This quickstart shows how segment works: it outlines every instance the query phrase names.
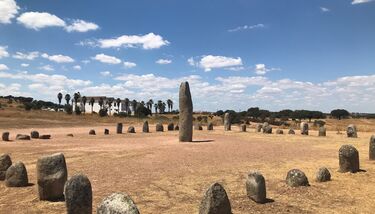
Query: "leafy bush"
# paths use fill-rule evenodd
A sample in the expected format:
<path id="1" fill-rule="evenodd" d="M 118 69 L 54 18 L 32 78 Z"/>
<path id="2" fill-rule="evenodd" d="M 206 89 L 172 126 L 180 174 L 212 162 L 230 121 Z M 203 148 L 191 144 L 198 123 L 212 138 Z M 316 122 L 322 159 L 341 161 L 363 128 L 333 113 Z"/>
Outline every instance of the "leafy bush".
<path id="1" fill-rule="evenodd" d="M 81 115 L 82 112 L 81 111 L 80 107 L 76 106 L 75 109 L 75 114 L 77 115 Z"/>
<path id="2" fill-rule="evenodd" d="M 104 117 L 108 116 L 108 112 L 107 109 L 100 109 L 99 111 L 99 115 L 100 117 Z"/>
<path id="3" fill-rule="evenodd" d="M 26 111 L 30 111 L 33 107 L 32 103 L 24 103 L 24 107 Z"/>
<path id="4" fill-rule="evenodd" d="M 67 104 L 64 106 L 64 111 L 68 114 L 72 114 L 73 113 L 73 109 L 71 105 Z"/>

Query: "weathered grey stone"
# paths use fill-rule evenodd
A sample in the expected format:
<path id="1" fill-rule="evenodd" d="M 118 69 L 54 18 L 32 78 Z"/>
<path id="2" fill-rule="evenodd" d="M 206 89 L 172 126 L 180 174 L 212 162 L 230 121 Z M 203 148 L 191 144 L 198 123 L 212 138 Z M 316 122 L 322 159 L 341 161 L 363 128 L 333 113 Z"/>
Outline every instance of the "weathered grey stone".
<path id="1" fill-rule="evenodd" d="M 123 124 L 121 123 L 117 123 L 116 132 L 118 134 L 122 134 Z"/>
<path id="2" fill-rule="evenodd" d="M 301 122 L 300 127 L 301 135 L 309 135 L 309 128 L 308 123 L 305 122 Z"/>
<path id="3" fill-rule="evenodd" d="M 319 136 L 325 137 L 326 135 L 326 128 L 323 126 L 322 125 L 319 129 Z"/>
<path id="4" fill-rule="evenodd" d="M 282 129 L 277 129 L 276 132 L 276 134 L 279 134 L 283 135 L 284 133 Z"/>
<path id="5" fill-rule="evenodd" d="M 201 124 L 197 123 L 196 125 L 195 123 L 194 130 L 203 130 L 203 128 Z"/>
<path id="6" fill-rule="evenodd" d="M 329 171 L 326 167 L 321 167 L 323 168 L 320 168 L 316 175 L 316 181 L 319 182 L 323 182 L 330 181 L 331 179 L 331 175 Z"/>
<path id="7" fill-rule="evenodd" d="M 192 142 L 193 132 L 193 115 L 192 117 L 193 109 L 193 105 L 190 90 L 189 83 L 187 82 L 182 82 L 179 89 L 179 141 L 182 142 Z"/>
<path id="8" fill-rule="evenodd" d="M 176 125 L 174 128 L 175 131 L 179 131 L 179 125 Z"/>
<path id="9" fill-rule="evenodd" d="M 2 135 L 2 140 L 5 141 L 9 141 L 9 137 L 10 133 L 8 132 L 3 132 Z"/>
<path id="10" fill-rule="evenodd" d="M 94 131 L 93 129 L 89 131 L 89 135 L 96 135 L 95 129 Z"/>
<path id="11" fill-rule="evenodd" d="M 37 180 L 39 196 L 39 200 L 46 200 L 51 201 L 62 200 L 63 196 L 64 185 L 67 179 L 67 169 L 64 155 L 61 153 L 57 153 L 52 155 L 44 156 L 38 159 L 36 169 L 37 167 Z"/>
<path id="12" fill-rule="evenodd" d="M 169 123 L 167 127 L 168 132 L 169 131 L 173 131 L 174 129 L 174 123 Z"/>
<path id="13" fill-rule="evenodd" d="M 17 134 L 16 136 L 16 140 L 31 140 L 30 136 L 28 135 L 21 134 Z"/>
<path id="14" fill-rule="evenodd" d="M 262 130 L 262 124 L 257 124 L 256 127 L 256 132 L 261 132 Z"/>
<path id="15" fill-rule="evenodd" d="M 255 171 L 249 173 L 246 180 L 246 186 L 247 196 L 252 200 L 258 203 L 265 203 L 266 201 L 266 187 L 265 180 L 263 176 L 260 172 Z"/>
<path id="16" fill-rule="evenodd" d="M 214 126 L 212 122 L 209 122 L 207 126 L 207 130 L 212 131 Z"/>
<path id="17" fill-rule="evenodd" d="M 156 132 L 163 132 L 164 130 L 163 124 L 159 123 L 157 123 L 156 126 Z"/>
<path id="18" fill-rule="evenodd" d="M 114 193 L 109 196 L 103 199 L 103 200 L 99 205 L 97 208 L 97 214 L 139 214 L 138 208 L 130 197 L 130 196 L 124 193 Z"/>
<path id="19" fill-rule="evenodd" d="M 39 132 L 34 130 L 35 131 L 30 132 L 32 133 L 30 134 L 31 138 L 38 139 L 39 137 Z"/>
<path id="20" fill-rule="evenodd" d="M 145 121 L 143 124 L 142 132 L 143 131 L 145 133 L 149 133 L 149 126 L 148 121 Z"/>
<path id="21" fill-rule="evenodd" d="M 340 166 L 339 172 L 343 173 L 348 172 L 354 173 L 359 171 L 360 167 L 359 166 L 359 155 L 358 151 L 354 146 L 350 145 L 343 145 L 339 150 L 339 168 Z"/>
<path id="22" fill-rule="evenodd" d="M 372 135 L 370 139 L 369 148 L 369 159 L 371 160 L 375 160 L 375 135 Z"/>
<path id="23" fill-rule="evenodd" d="M 266 122 L 264 123 L 263 123 L 262 127 L 263 133 L 268 134 L 272 134 L 272 126 L 271 126 Z"/>
<path id="24" fill-rule="evenodd" d="M 226 131 L 230 131 L 231 129 L 231 118 L 229 112 L 227 112 L 226 114 L 225 112 L 224 119 L 224 130 Z"/>
<path id="25" fill-rule="evenodd" d="M 309 186 L 309 183 L 307 178 L 305 174 L 305 173 L 298 169 L 292 169 L 287 173 L 286 182 L 288 186 L 294 187 L 305 186 Z"/>
<path id="26" fill-rule="evenodd" d="M 21 162 L 16 162 L 9 167 L 6 172 L 5 183 L 6 186 L 9 187 L 24 187 L 28 185 L 28 178 L 27 171 L 23 163 Z"/>
<path id="27" fill-rule="evenodd" d="M 246 132 L 246 128 L 247 128 L 246 124 L 241 124 L 240 129 L 241 132 Z"/>
<path id="28" fill-rule="evenodd" d="M 72 176 L 65 184 L 64 190 L 65 202 L 68 214 L 91 214 L 92 212 L 92 189 L 91 184 L 89 180 L 85 175 L 81 174 L 77 174 L 77 175 Z"/>
<path id="29" fill-rule="evenodd" d="M 40 134 L 39 139 L 50 139 L 51 137 L 51 135 L 41 135 Z"/>
<path id="30" fill-rule="evenodd" d="M 74 137 L 74 135 L 70 133 L 66 135 L 69 137 Z"/>
<path id="31" fill-rule="evenodd" d="M 347 137 L 352 138 L 356 138 L 358 137 L 357 133 L 357 129 L 355 125 L 351 124 L 347 127 Z"/>
<path id="32" fill-rule="evenodd" d="M 109 135 L 109 129 L 104 129 L 104 135 Z"/>
<path id="33" fill-rule="evenodd" d="M 288 134 L 292 135 L 296 134 L 295 133 L 294 129 L 290 128 L 292 129 L 289 129 Z"/>
<path id="34" fill-rule="evenodd" d="M 129 126 L 127 132 L 128 133 L 136 133 L 135 130 L 134 126 Z"/>
<path id="35" fill-rule="evenodd" d="M 7 154 L 3 154 L 1 155 L 0 156 L 0 179 L 1 181 L 5 180 L 5 175 L 7 170 L 12 164 L 12 162 L 10 156 Z"/>
<path id="36" fill-rule="evenodd" d="M 199 209 L 199 214 L 230 214 L 232 213 L 231 209 L 231 205 L 226 192 L 224 188 L 219 183 L 215 183 L 210 186 L 206 192 L 202 201 L 201 202 Z"/>

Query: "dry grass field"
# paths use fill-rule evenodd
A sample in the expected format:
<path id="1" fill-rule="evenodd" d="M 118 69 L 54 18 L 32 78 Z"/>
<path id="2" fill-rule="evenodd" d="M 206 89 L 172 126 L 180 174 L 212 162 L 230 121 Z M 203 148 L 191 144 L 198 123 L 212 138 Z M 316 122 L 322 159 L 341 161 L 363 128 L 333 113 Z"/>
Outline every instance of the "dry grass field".
<path id="1" fill-rule="evenodd" d="M 317 137 L 317 131 L 311 130 L 310 136 L 292 135 L 267 135 L 256 133 L 252 124 L 246 133 L 239 132 L 239 128 L 234 126 L 232 131 L 224 132 L 222 126 L 216 126 L 214 131 L 194 131 L 194 143 L 178 143 L 177 131 L 156 133 L 154 123 L 150 126 L 151 133 L 141 133 L 141 121 L 117 118 L 100 119 L 90 115 L 77 117 L 53 112 L 27 112 L 14 108 L 14 110 L 0 110 L 0 132 L 10 131 L 12 141 L 18 133 L 29 134 L 31 130 L 37 129 L 41 134 L 52 134 L 52 140 L 42 140 L 0 142 L 0 153 L 10 153 L 13 162 L 20 161 L 25 163 L 28 173 L 30 183 L 36 184 L 36 160 L 42 155 L 63 152 L 67 162 L 69 177 L 79 172 L 86 174 L 90 179 L 93 190 L 93 212 L 104 197 L 114 192 L 126 192 L 133 198 L 141 213 L 197 213 L 200 201 L 209 185 L 216 181 L 222 183 L 226 190 L 232 205 L 233 213 L 372 213 L 375 209 L 375 162 L 368 161 L 368 145 L 371 134 L 375 134 L 375 120 L 327 120 L 327 137 Z M 37 185 L 21 188 L 8 188 L 0 181 L 0 213 L 65 213 L 65 202 L 46 202 L 38 200 Z M 268 197 L 275 202 L 260 205 L 247 199 L 245 189 L 245 175 L 252 170 L 260 170 L 265 177 Z M 338 174 L 338 150 L 342 144 L 353 144 L 359 151 L 361 168 L 367 172 L 353 173 Z M 311 187 L 291 188 L 284 183 L 288 169 L 298 168 L 305 172 L 309 179 Z M 318 183 L 314 181 L 316 171 L 325 165 L 331 172 L 332 182 Z M 126 131 L 129 123 L 136 126 L 137 134 L 115 134 L 115 122 L 124 122 Z M 347 138 L 343 128 L 350 123 L 355 123 L 359 128 L 359 136 L 356 140 Z M 88 132 L 92 127 L 97 131 L 97 136 L 89 136 Z M 106 137 L 103 133 L 104 128 L 109 128 L 111 134 Z M 75 137 L 67 137 L 66 133 L 73 133 Z M 343 134 L 337 134 L 337 126 Z"/>

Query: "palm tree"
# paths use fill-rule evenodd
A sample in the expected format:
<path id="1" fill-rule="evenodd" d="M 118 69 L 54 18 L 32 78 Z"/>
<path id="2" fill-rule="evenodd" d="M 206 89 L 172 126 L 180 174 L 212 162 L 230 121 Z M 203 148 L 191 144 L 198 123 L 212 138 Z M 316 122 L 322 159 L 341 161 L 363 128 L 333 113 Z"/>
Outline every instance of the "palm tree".
<path id="1" fill-rule="evenodd" d="M 158 106 L 158 104 L 156 103 L 154 104 L 155 114 L 157 114 Z"/>
<path id="2" fill-rule="evenodd" d="M 93 108 L 95 101 L 96 100 L 92 97 L 89 102 L 89 105 L 91 105 L 91 113 L 93 113 Z"/>
<path id="3" fill-rule="evenodd" d="M 167 102 L 168 107 L 168 111 L 171 112 L 173 108 L 173 101 L 170 99 L 168 99 Z"/>
<path id="4" fill-rule="evenodd" d="M 111 109 L 113 101 L 112 99 L 108 99 L 106 103 L 108 106 L 109 115 L 111 115 Z"/>
<path id="5" fill-rule="evenodd" d="M 85 106 L 87 101 L 87 97 L 85 96 L 82 97 L 83 109 L 84 114 L 85 112 Z"/>
<path id="6" fill-rule="evenodd" d="M 130 102 L 128 98 L 125 98 L 124 101 L 124 107 L 127 114 L 128 114 L 129 110 L 129 104 Z"/>
<path id="7" fill-rule="evenodd" d="M 63 97 L 62 93 L 58 93 L 57 98 L 58 98 L 59 106 L 61 105 L 61 101 Z"/>
<path id="8" fill-rule="evenodd" d="M 101 110 L 103 107 L 104 101 L 102 97 L 100 97 L 98 103 L 100 107 Z"/>
<path id="9" fill-rule="evenodd" d="M 116 99 L 117 107 L 117 111 L 120 112 L 120 107 L 121 99 L 119 98 Z"/>
<path id="10" fill-rule="evenodd" d="M 135 100 L 131 101 L 131 105 L 133 109 L 134 115 L 136 114 L 137 101 L 134 99 Z"/>
<path id="11" fill-rule="evenodd" d="M 162 102 L 162 113 L 165 113 L 166 105 L 166 103 L 164 102 Z"/>
<path id="12" fill-rule="evenodd" d="M 163 102 L 160 100 L 159 99 L 157 103 L 159 111 L 160 114 L 164 112 L 162 110 L 163 106 Z"/>
<path id="13" fill-rule="evenodd" d="M 65 97 L 65 99 L 68 106 L 69 104 L 69 102 L 71 98 L 70 94 L 66 94 Z"/>
<path id="14" fill-rule="evenodd" d="M 80 93 L 78 92 L 76 93 L 74 93 L 73 97 L 75 104 L 75 109 L 77 109 L 77 104 L 78 100 L 80 97 Z"/>

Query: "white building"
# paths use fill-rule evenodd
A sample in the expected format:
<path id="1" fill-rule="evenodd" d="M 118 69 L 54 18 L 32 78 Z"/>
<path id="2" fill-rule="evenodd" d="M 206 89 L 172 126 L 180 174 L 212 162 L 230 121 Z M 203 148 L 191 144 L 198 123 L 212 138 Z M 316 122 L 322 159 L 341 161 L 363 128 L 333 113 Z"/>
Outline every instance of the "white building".
<path id="1" fill-rule="evenodd" d="M 98 96 L 90 96 L 92 97 L 87 96 L 86 99 L 86 103 L 85 108 L 82 101 L 80 100 L 83 98 L 79 98 L 77 104 L 80 108 L 83 113 L 83 110 L 84 108 L 86 113 L 90 113 L 93 111 L 97 113 L 99 112 L 100 108 L 99 102 L 102 98 L 103 102 L 103 106 L 101 107 L 109 109 L 109 111 L 107 112 L 111 114 L 121 112 L 126 112 L 126 107 L 123 100 L 122 99 L 119 108 L 117 105 L 116 99 L 112 98 L 114 97 Z M 93 97 L 95 101 L 93 106 L 90 105 L 90 101 Z M 112 101 L 112 103 L 111 107 L 108 106 L 108 101 Z M 75 111 L 75 104 L 73 104 L 73 111 Z M 129 104 L 129 110 L 131 107 L 130 102 Z"/>

